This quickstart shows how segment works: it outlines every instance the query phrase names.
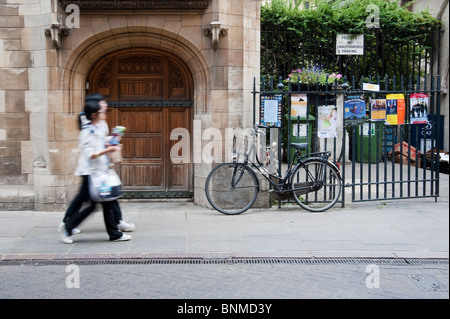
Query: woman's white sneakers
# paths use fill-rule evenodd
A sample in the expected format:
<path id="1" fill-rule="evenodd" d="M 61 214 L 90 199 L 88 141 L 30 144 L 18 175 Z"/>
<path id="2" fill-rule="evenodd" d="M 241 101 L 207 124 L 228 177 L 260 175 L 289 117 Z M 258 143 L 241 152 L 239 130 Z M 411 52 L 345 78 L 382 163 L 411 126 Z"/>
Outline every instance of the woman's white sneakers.
<path id="1" fill-rule="evenodd" d="M 66 244 L 73 244 L 73 239 L 68 234 L 66 230 L 64 228 L 60 233 L 61 241 Z"/>
<path id="2" fill-rule="evenodd" d="M 74 228 L 71 235 L 70 236 L 65 228 L 65 223 L 61 222 L 58 227 L 58 231 L 60 235 L 61 241 L 66 244 L 73 244 L 73 240 L 71 236 L 73 235 L 80 234 L 81 230 L 77 228 Z M 135 226 L 133 223 L 129 223 L 122 221 L 120 221 L 119 228 L 122 231 L 126 231 L 130 232 L 135 230 Z M 131 236 L 126 234 L 122 234 L 122 236 L 114 241 L 118 242 L 119 241 L 127 241 L 131 240 Z"/>
<path id="3" fill-rule="evenodd" d="M 121 234 L 123 235 L 119 238 L 113 241 L 126 241 L 131 240 L 132 237 L 131 236 L 126 234 Z"/>
<path id="4" fill-rule="evenodd" d="M 131 232 L 135 230 L 135 224 L 133 223 L 127 222 L 121 219 L 118 225 L 119 230 L 125 232 Z"/>
<path id="5" fill-rule="evenodd" d="M 61 222 L 58 227 L 58 231 L 61 233 L 65 228 L 65 223 L 63 222 Z M 80 234 L 81 232 L 82 231 L 78 228 L 73 228 L 72 231 L 72 235 Z"/>

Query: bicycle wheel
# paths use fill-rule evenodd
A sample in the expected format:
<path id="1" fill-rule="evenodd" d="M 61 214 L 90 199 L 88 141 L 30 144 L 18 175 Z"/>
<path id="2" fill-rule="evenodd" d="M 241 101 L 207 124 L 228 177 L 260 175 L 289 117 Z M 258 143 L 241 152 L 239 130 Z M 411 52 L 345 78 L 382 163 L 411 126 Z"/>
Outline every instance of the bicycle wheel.
<path id="1" fill-rule="evenodd" d="M 247 165 L 236 163 L 223 163 L 213 169 L 208 176 L 205 185 L 205 193 L 210 204 L 218 211 L 224 214 L 230 215 L 234 215 L 242 213 L 249 209 L 253 205 L 256 200 L 259 189 L 259 184 L 257 178 L 252 170 Z"/>
<path id="2" fill-rule="evenodd" d="M 338 200 L 342 190 L 342 184 L 340 174 L 335 166 L 328 162 L 324 164 L 320 159 L 312 159 L 306 161 L 304 165 L 300 165 L 294 170 L 291 182 L 291 189 L 295 189 L 297 191 L 293 191 L 293 197 L 298 204 L 303 208 L 312 212 L 322 212 L 332 207 Z"/>

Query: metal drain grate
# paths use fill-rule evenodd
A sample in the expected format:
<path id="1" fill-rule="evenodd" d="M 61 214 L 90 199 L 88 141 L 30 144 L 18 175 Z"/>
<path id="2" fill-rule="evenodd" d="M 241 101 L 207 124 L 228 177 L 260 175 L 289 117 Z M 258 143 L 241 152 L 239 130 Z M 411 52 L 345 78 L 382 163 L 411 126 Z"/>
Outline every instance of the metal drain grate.
<path id="1" fill-rule="evenodd" d="M 444 292 L 448 292 L 448 287 L 437 279 L 432 275 L 422 274 L 418 274 L 414 275 L 408 276 L 408 278 L 413 285 L 420 291 L 427 291 Z"/>
<path id="2" fill-rule="evenodd" d="M 330 264 L 364 264 L 391 265 L 449 265 L 449 259 L 413 259 L 391 258 L 235 258 L 217 259 L 213 258 L 199 259 L 191 259 L 187 258 L 181 259 L 166 259 L 152 258 L 150 259 L 87 259 L 77 260 L 65 259 L 43 260 L 0 260 L 0 266 L 39 266 L 66 265 L 75 264 L 81 266 L 116 265 L 142 265 L 163 264 L 167 265 L 180 264 L 194 264 L 198 265 L 202 264 L 206 265 L 213 264 L 315 264 L 319 265 Z"/>

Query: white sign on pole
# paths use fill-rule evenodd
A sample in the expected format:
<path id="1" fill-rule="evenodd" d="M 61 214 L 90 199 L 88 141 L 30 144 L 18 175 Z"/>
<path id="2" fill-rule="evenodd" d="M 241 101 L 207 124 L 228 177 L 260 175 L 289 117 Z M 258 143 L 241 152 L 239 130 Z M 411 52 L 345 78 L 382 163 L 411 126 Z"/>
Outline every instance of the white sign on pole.
<path id="1" fill-rule="evenodd" d="M 336 55 L 364 55 L 364 35 L 362 34 L 354 35 L 356 34 L 336 34 Z"/>

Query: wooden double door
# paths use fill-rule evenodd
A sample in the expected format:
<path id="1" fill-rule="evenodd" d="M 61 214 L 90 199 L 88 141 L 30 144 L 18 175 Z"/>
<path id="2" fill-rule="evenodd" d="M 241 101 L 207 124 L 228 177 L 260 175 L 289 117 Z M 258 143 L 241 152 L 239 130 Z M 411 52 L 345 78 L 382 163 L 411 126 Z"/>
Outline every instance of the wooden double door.
<path id="1" fill-rule="evenodd" d="M 146 49 L 132 49 L 113 53 L 101 59 L 92 69 L 89 75 L 89 84 L 88 93 L 100 93 L 104 95 L 109 105 L 107 119 L 110 130 L 118 125 L 127 127 L 123 143 L 123 161 L 115 166 L 121 178 L 128 198 L 152 198 L 191 197 L 193 193 L 193 168 L 190 160 L 179 161 L 171 159 L 171 149 L 179 140 L 171 140 L 171 132 L 180 128 L 190 133 L 183 137 L 189 139 L 188 144 L 192 146 L 191 136 L 193 115 L 192 90 L 192 78 L 186 66 L 176 57 L 163 52 Z"/>

